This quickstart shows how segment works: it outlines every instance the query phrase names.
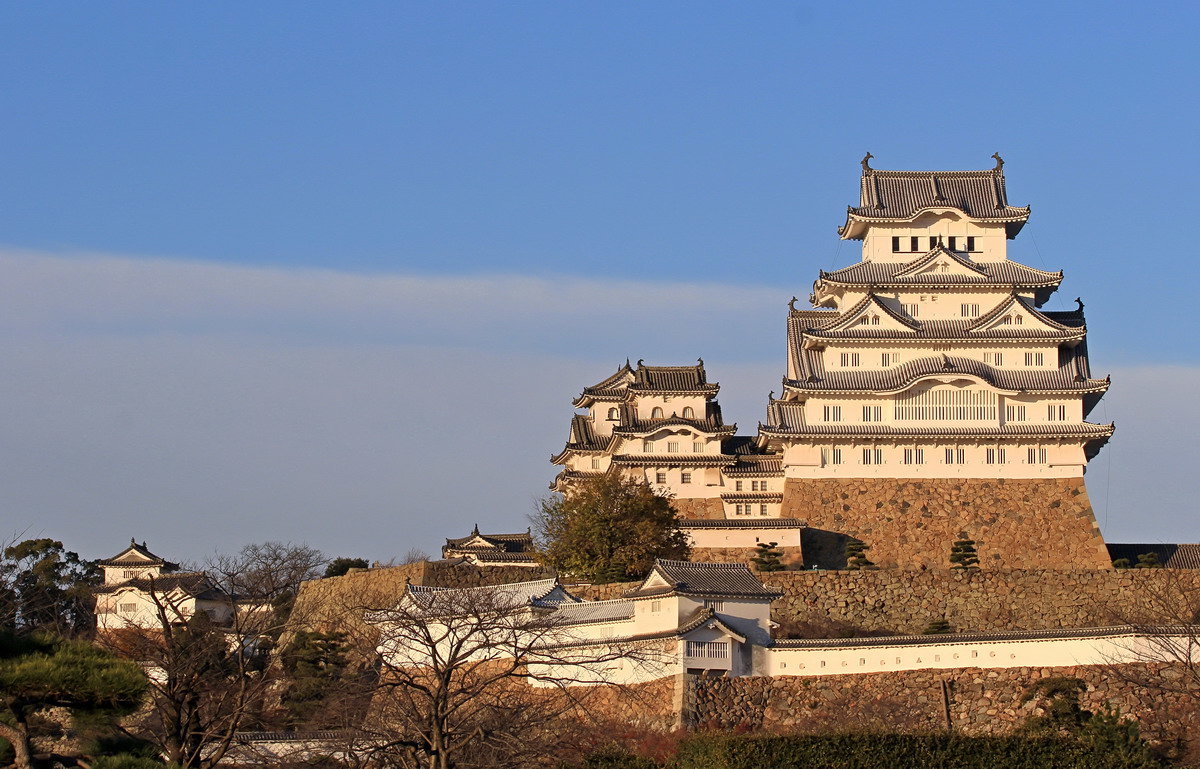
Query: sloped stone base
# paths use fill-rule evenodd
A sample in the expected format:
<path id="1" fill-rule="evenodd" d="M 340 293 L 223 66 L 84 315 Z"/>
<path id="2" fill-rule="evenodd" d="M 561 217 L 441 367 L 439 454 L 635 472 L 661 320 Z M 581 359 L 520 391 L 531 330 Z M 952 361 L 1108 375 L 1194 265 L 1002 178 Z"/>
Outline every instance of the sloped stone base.
<path id="1" fill-rule="evenodd" d="M 671 503 L 681 518 L 688 519 L 721 519 L 725 517 L 722 503 L 719 498 L 672 498 Z"/>
<path id="2" fill-rule="evenodd" d="M 843 548 L 848 536 L 869 544 L 868 558 L 881 568 L 946 568 L 953 541 L 963 537 L 975 540 L 982 568 L 1071 569 L 1112 567 L 1081 477 L 1058 479 L 786 479 L 782 515 L 805 520 L 810 528 L 803 544 L 808 565 L 835 568 L 844 565 Z"/>

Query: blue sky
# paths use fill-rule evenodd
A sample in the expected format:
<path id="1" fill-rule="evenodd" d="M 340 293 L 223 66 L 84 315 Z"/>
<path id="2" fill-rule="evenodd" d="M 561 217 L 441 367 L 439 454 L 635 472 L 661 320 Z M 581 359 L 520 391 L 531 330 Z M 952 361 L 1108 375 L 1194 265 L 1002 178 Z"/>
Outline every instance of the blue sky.
<path id="1" fill-rule="evenodd" d="M 385 559 L 472 525 L 517 528 L 553 473 L 545 458 L 564 440 L 571 396 L 628 357 L 667 362 L 708 361 L 730 415 L 751 431 L 783 368 L 783 313 L 788 297 L 806 294 L 817 271 L 851 263 L 858 253 L 834 235 L 856 193 L 858 159 L 870 149 L 879 168 L 989 168 L 994 150 L 1005 155 L 1012 203 L 1033 205 L 1033 220 L 1011 247 L 1014 259 L 1068 273 L 1059 304 L 1084 296 L 1097 371 L 1114 370 L 1114 391 L 1097 417 L 1117 419 L 1120 432 L 1088 478 L 1110 538 L 1194 540 L 1195 388 L 1200 355 L 1187 319 L 1198 269 L 1189 238 L 1198 203 L 1189 183 L 1197 158 L 1195 4 L 1041 3 L 1037 4 L 361 3 L 345 6 L 267 2 L 190 5 L 41 3 L 0 5 L 0 89 L 7 112 L 0 130 L 0 247 L 6 438 L 0 442 L 0 528 L 59 537 L 99 556 L 134 534 L 184 558 L 253 539 L 301 539 L 334 552 Z M 452 470 L 479 444 L 467 481 Z"/>

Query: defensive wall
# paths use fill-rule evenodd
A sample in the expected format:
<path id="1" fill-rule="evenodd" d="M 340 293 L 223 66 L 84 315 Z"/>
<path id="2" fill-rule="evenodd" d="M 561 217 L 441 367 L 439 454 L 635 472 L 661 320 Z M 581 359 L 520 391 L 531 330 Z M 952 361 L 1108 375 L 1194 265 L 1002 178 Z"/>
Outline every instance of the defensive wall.
<path id="1" fill-rule="evenodd" d="M 867 557 L 883 568 L 945 568 L 953 541 L 965 537 L 976 541 L 982 568 L 1103 569 L 1111 564 L 1082 479 L 1078 478 L 1012 479 L 947 478 L 943 479 L 786 479 L 781 516 L 806 520 L 808 527 L 803 544 L 806 563 L 828 568 L 843 565 L 845 540 L 851 536 L 871 546 Z"/>

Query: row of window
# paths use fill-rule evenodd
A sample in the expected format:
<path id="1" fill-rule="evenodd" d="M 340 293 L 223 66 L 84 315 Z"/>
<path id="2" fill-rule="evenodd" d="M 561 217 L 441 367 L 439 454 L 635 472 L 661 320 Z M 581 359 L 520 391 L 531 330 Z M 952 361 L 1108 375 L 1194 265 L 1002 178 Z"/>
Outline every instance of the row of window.
<path id="1" fill-rule="evenodd" d="M 665 413 L 663 407 L 653 407 L 651 414 L 651 419 L 657 419 L 665 418 Z M 695 418 L 695 413 L 693 407 L 684 407 L 681 413 L 681 417 L 687 419 L 691 419 Z M 619 410 L 615 407 L 609 409 L 607 419 L 611 421 L 615 421 L 619 419 Z"/>
<path id="2" fill-rule="evenodd" d="M 977 252 L 975 236 L 928 236 L 927 239 L 921 236 L 892 236 L 892 251 L 898 253 L 915 253 L 933 249 L 940 244 L 952 251 L 969 253 Z M 924 241 L 928 243 L 928 249 L 923 248 Z"/>
<path id="3" fill-rule="evenodd" d="M 926 450 L 922 448 L 903 448 L 898 456 L 902 465 L 926 465 Z M 965 448 L 943 448 L 942 465 L 962 465 L 967 463 L 967 452 Z M 879 465 L 886 464 L 885 450 L 881 448 L 862 448 L 861 453 L 861 465 Z M 986 465 L 1008 464 L 1008 451 L 1001 447 L 985 448 L 983 457 Z M 843 449 L 839 447 L 821 448 L 822 465 L 845 465 Z M 1043 465 L 1048 463 L 1048 450 L 1043 447 L 1034 447 L 1026 449 L 1026 465 Z"/>
<path id="4" fill-rule="evenodd" d="M 966 421 L 995 420 L 997 415 L 996 394 L 985 391 L 950 391 L 930 390 L 918 396 L 897 400 L 892 411 L 895 421 Z M 1028 413 L 1026 404 L 1006 404 L 1005 409 L 1005 422 L 1025 422 Z M 1046 421 L 1055 422 L 1067 421 L 1067 406 L 1063 404 L 1046 404 Z M 879 405 L 863 405 L 862 410 L 862 423 L 883 422 L 883 407 Z M 824 405 L 822 409 L 823 421 L 829 423 L 842 422 L 843 408 L 839 405 Z"/>
<path id="5" fill-rule="evenodd" d="M 768 491 L 768 480 L 750 480 L 750 491 Z M 740 480 L 735 480 L 735 491 L 744 491 L 744 481 Z"/>
<path id="6" fill-rule="evenodd" d="M 838 360 L 842 368 L 860 367 L 863 360 L 862 354 L 858 352 L 840 352 Z M 1024 352 L 1024 366 L 1041 367 L 1045 365 L 1045 352 Z M 881 367 L 887 367 L 899 364 L 902 359 L 900 353 L 892 352 L 881 353 Z M 984 362 L 990 365 L 997 366 L 1004 366 L 1004 352 L 984 352 Z"/>
<path id="7" fill-rule="evenodd" d="M 660 484 L 667 484 L 667 473 L 663 471 L 656 472 L 655 483 Z M 688 471 L 683 471 L 681 474 L 681 484 L 690 484 L 692 481 L 692 473 Z"/>
<path id="8" fill-rule="evenodd" d="M 654 441 L 650 440 L 644 440 L 642 446 L 643 453 L 654 453 L 658 444 Z M 676 441 L 667 441 L 665 444 L 667 453 L 676 453 L 680 452 L 680 442 Z M 703 453 L 705 448 L 705 443 L 701 441 L 693 441 L 691 450 L 695 453 Z"/>
<path id="9" fill-rule="evenodd" d="M 735 504 L 734 515 L 752 515 L 756 513 L 763 516 L 768 515 L 768 505 L 764 504 Z"/>

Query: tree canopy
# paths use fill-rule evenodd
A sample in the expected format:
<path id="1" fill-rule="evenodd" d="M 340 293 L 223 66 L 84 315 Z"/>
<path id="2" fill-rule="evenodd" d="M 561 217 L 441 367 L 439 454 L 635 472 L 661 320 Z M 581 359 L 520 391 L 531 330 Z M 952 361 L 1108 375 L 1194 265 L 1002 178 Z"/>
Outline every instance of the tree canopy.
<path id="1" fill-rule="evenodd" d="M 93 626 L 92 587 L 99 583 L 100 573 L 94 562 L 81 559 L 77 553 L 66 550 L 62 542 L 46 538 L 21 541 L 4 548 L 0 556 L 0 628 L 15 632 L 44 631 L 67 637 L 88 633 Z"/>
<path id="2" fill-rule="evenodd" d="M 118 716 L 131 712 L 141 700 L 147 687 L 147 677 L 136 663 L 119 659 L 112 654 L 86 642 L 6 634 L 0 636 L 0 701 L 6 717 L 0 720 L 0 736 L 12 744 L 18 768 L 29 769 L 33 761 L 32 741 L 36 734 L 34 716 L 41 711 L 56 707 L 67 708 L 75 717 L 86 714 Z"/>
<path id="3" fill-rule="evenodd" d="M 596 582 L 610 582 L 637 579 L 648 573 L 656 558 L 686 559 L 689 555 L 690 545 L 667 495 L 658 492 L 643 480 L 624 479 L 614 473 L 580 480 L 564 495 L 554 495 L 542 501 L 534 519 L 538 554 L 541 562 L 561 573 Z"/>

